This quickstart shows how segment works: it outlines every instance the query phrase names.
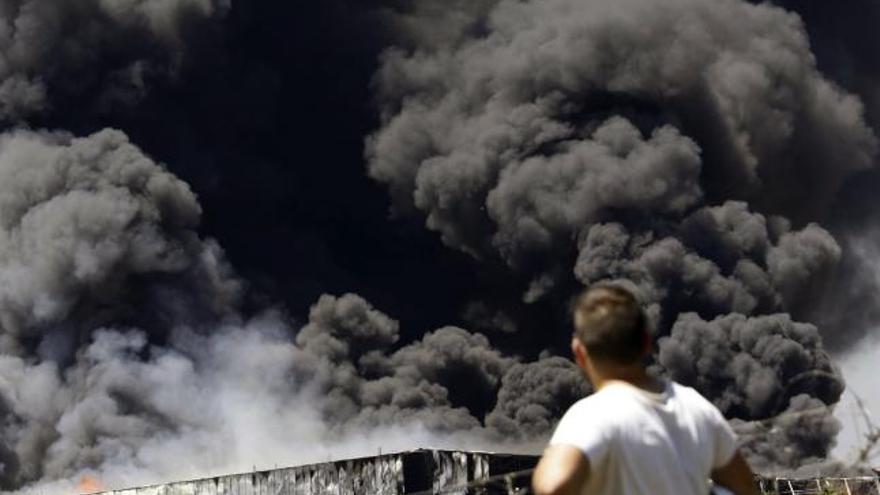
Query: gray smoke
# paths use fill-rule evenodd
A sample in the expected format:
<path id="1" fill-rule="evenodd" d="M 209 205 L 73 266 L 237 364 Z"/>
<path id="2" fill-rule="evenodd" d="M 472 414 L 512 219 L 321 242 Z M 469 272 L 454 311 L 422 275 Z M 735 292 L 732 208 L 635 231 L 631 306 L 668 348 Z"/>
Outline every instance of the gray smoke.
<path id="1" fill-rule="evenodd" d="M 585 394 L 588 390 L 583 375 L 570 361 L 556 358 L 523 364 L 493 348 L 485 336 L 454 327 L 446 327 L 426 334 L 418 341 L 393 350 L 392 344 L 398 340 L 397 323 L 376 310 L 360 297 L 350 294 L 339 298 L 324 296 L 312 308 L 309 322 L 297 335 L 297 345 L 304 351 L 297 362 L 296 376 L 306 378 L 307 387 L 325 397 L 323 415 L 330 427 L 343 431 L 354 428 L 368 429 L 417 421 L 435 432 L 450 434 L 465 431 L 477 432 L 488 441 L 531 439 L 546 431 L 561 414 L 560 408 Z"/>
<path id="2" fill-rule="evenodd" d="M 452 46 L 479 32 L 484 20 L 496 4 L 498 0 L 423 0 L 412 2 L 397 2 L 393 1 L 379 2 L 373 15 L 382 23 L 387 30 L 393 33 L 394 40 L 397 45 L 412 48 L 428 47 L 439 48 Z"/>
<path id="3" fill-rule="evenodd" d="M 51 105 L 55 94 L 79 94 L 94 87 L 108 99 L 107 104 L 129 103 L 142 97 L 146 88 L 145 79 L 152 75 L 174 73 L 182 61 L 184 46 L 184 29 L 194 21 L 221 16 L 229 7 L 229 0 L 127 0 L 119 1 L 83 0 L 72 2 L 49 0 L 3 0 L 0 4 L 0 120 L 9 121 L 23 119 Z M 122 60 L 120 64 L 106 65 L 111 59 Z"/>
<path id="4" fill-rule="evenodd" d="M 560 237 L 570 241 L 599 219 L 625 215 L 677 221 L 690 207 L 732 199 L 750 200 L 755 208 L 807 219 L 828 206 L 843 179 L 871 164 L 876 140 L 863 121 L 860 100 L 837 89 L 818 73 L 798 19 L 779 9 L 728 1 L 719 4 L 684 0 L 662 7 L 645 2 L 558 2 L 500 2 L 488 18 L 489 32 L 452 50 L 390 51 L 377 78 L 386 123 L 368 142 L 371 176 L 389 185 L 397 210 L 419 209 L 449 245 L 482 255 L 498 255 L 515 267 L 529 258 L 550 266 Z M 726 20 L 733 16 L 744 20 L 734 31 Z M 790 187 L 790 173 L 797 173 L 799 188 Z"/>
<path id="5" fill-rule="evenodd" d="M 828 215 L 844 182 L 872 165 L 877 141 L 864 122 L 861 102 L 819 74 L 799 17 L 778 8 L 732 0 L 619 0 L 423 1 L 379 9 L 400 43 L 383 54 L 375 82 L 382 126 L 366 143 L 370 175 L 388 187 L 396 213 L 422 216 L 447 244 L 530 281 L 520 289 L 525 303 L 564 299 L 573 285 L 614 279 L 635 288 L 646 304 L 659 341 L 655 369 L 703 391 L 731 418 L 760 469 L 790 468 L 826 457 L 838 427 L 830 413 L 843 385 L 824 348 L 846 329 L 809 323 L 828 299 L 827 285 L 859 265 L 853 242 L 836 237 Z M 252 317 L 239 308 L 245 285 L 231 270 L 218 243 L 198 236 L 201 207 L 190 188 L 113 129 L 78 138 L 64 132 L 6 130 L 0 144 L 0 489 L 66 493 L 86 473 L 114 487 L 240 470 L 422 446 L 536 449 L 568 405 L 591 391 L 572 361 L 543 351 L 535 361 L 499 349 L 489 336 L 448 325 L 407 341 L 397 321 L 356 294 L 320 297 L 304 322 L 296 322 L 281 309 L 264 308 Z M 21 120 L 58 101 L 53 96 L 95 92 L 115 102 L 141 98 L 152 75 L 173 76 L 185 58 L 191 23 L 220 18 L 230 5 L 221 1 L 33 2 L 0 2 L 0 119 Z M 467 308 L 473 319 L 514 336 L 533 327 L 516 320 L 517 310 L 480 301 Z"/>
<path id="6" fill-rule="evenodd" d="M 234 305 L 239 289 L 237 281 L 230 279 L 216 243 L 201 240 L 195 232 L 202 210 L 188 185 L 145 156 L 119 131 L 105 130 L 85 138 L 74 138 L 64 133 L 15 131 L 0 135 L 0 323 L 3 329 L 1 346 L 4 353 L 21 353 L 34 344 L 60 344 L 76 335 L 80 327 L 98 326 L 104 321 L 122 321 L 143 314 L 144 307 L 154 304 L 164 308 L 158 318 L 175 319 L 196 309 L 220 314 Z"/>
<path id="7" fill-rule="evenodd" d="M 280 313 L 269 312 L 252 320 L 241 319 L 237 306 L 242 284 L 226 265 L 219 245 L 196 234 L 201 208 L 189 187 L 141 152 L 119 131 L 105 130 L 81 139 L 62 133 L 15 131 L 0 135 L 0 320 L 3 339 L 0 360 L 0 489 L 15 490 L 39 481 L 34 491 L 65 490 L 82 475 L 93 473 L 113 487 L 209 473 L 222 469 L 246 469 L 256 461 L 268 465 L 325 460 L 315 446 L 358 455 L 373 453 L 377 434 L 383 448 L 412 448 L 422 444 L 489 445 L 505 440 L 484 424 L 484 417 L 511 415 L 496 395 L 523 380 L 517 360 L 494 349 L 486 337 L 449 326 L 426 334 L 420 341 L 399 344 L 399 324 L 356 295 L 324 296 L 311 308 L 309 321 L 300 329 Z M 570 381 L 554 385 L 549 395 L 573 398 L 583 379 L 567 365 Z M 519 416 L 506 419 L 506 425 L 536 421 Z M 307 456 L 290 445 L 309 445 Z M 545 425 L 559 412 L 543 413 Z M 554 401 L 537 398 L 536 405 Z"/>
<path id="8" fill-rule="evenodd" d="M 0 323 L 2 330 L 2 401 L 4 457 L 8 457 L 0 481 L 3 488 L 16 488 L 21 482 L 60 475 L 72 466 L 101 463 L 116 449 L 151 435 L 151 411 L 138 407 L 138 396 L 148 393 L 146 386 L 127 388 L 125 382 L 104 383 L 104 367 L 120 373 L 137 373 L 138 355 L 146 349 L 145 331 L 159 338 L 175 326 L 188 324 L 193 318 L 205 323 L 233 315 L 241 284 L 231 276 L 216 242 L 200 239 L 195 230 L 202 210 L 188 186 L 141 153 L 120 131 L 106 130 L 84 138 L 74 138 L 64 133 L 13 131 L 0 136 Z M 140 325 L 144 330 L 131 333 L 94 333 L 105 325 Z M 102 431 L 109 441 L 88 432 L 92 426 Z"/>
<path id="9" fill-rule="evenodd" d="M 621 223 L 597 223 L 591 226 L 579 246 L 579 253 L 574 270 L 575 276 L 587 285 L 603 279 L 625 278 L 635 283 L 645 302 L 667 310 L 663 316 L 673 319 L 682 308 L 698 310 L 703 314 L 717 315 L 729 313 L 758 314 L 786 310 L 796 313 L 800 307 L 810 302 L 811 289 L 828 280 L 841 256 L 841 249 L 831 235 L 816 224 L 810 224 L 799 230 L 792 230 L 788 221 L 779 217 L 768 217 L 748 211 L 748 205 L 741 202 L 729 202 L 717 207 L 706 207 L 696 210 L 677 225 L 667 225 L 659 229 L 641 229 L 632 233 Z"/>
<path id="10" fill-rule="evenodd" d="M 438 232 L 445 243 L 483 260 L 498 260 L 532 281 L 522 289 L 524 303 L 563 297 L 573 278 L 585 285 L 615 279 L 636 289 L 646 303 L 660 341 L 659 368 L 710 396 L 729 417 L 742 421 L 762 420 L 809 405 L 822 405 L 811 421 L 771 420 L 784 454 L 747 442 L 764 469 L 787 467 L 826 456 L 838 427 L 830 414 L 842 391 L 842 380 L 826 355 L 822 338 L 839 347 L 851 344 L 866 328 L 839 328 L 814 308 L 827 308 L 828 286 L 840 283 L 841 261 L 854 259 L 848 242 L 839 242 L 824 225 L 846 179 L 872 167 L 878 142 L 864 121 L 862 101 L 833 84 L 819 72 L 800 18 L 780 8 L 735 0 L 615 1 L 595 0 L 501 1 L 465 28 L 456 27 L 446 43 L 431 42 L 387 51 L 375 80 L 383 125 L 366 141 L 369 175 L 388 187 L 396 213 L 424 216 L 428 228 Z M 795 376 L 808 376 L 790 391 L 782 385 Z M 822 319 L 823 328 L 797 321 Z M 850 309 L 843 304 L 832 311 L 845 315 Z"/>
<path id="11" fill-rule="evenodd" d="M 692 312 L 678 316 L 669 336 L 659 340 L 658 362 L 675 380 L 692 385 L 705 393 L 727 417 L 748 419 L 780 417 L 772 425 L 772 435 L 764 427 L 745 437 L 745 441 L 754 463 L 761 470 L 769 471 L 780 466 L 794 467 L 826 458 L 839 426 L 829 415 L 827 405 L 837 402 L 843 390 L 843 384 L 828 356 L 823 350 L 818 330 L 814 325 L 795 322 L 785 313 L 750 318 L 736 312 L 707 322 Z M 811 410 L 799 417 L 797 411 Z"/>
<path id="12" fill-rule="evenodd" d="M 591 393 L 591 389 L 582 372 L 567 358 L 541 356 L 544 358 L 534 362 L 514 365 L 504 376 L 495 408 L 486 418 L 486 425 L 492 429 L 503 438 L 523 439 L 540 438 L 553 428 L 556 422 L 571 404 Z"/>
<path id="13" fill-rule="evenodd" d="M 85 474 L 96 475 L 107 486 L 121 486 L 263 466 L 326 460 L 325 455 L 370 455 L 376 448 L 401 449 L 427 445 L 483 448 L 492 445 L 508 450 L 535 448 L 528 442 L 552 425 L 564 404 L 584 394 L 584 380 L 569 361 L 558 358 L 522 365 L 490 348 L 486 337 L 450 327 L 426 334 L 422 340 L 392 350 L 399 325 L 356 295 L 324 296 L 313 306 L 308 323 L 297 332 L 281 312 L 269 312 L 247 321 L 231 318 L 206 332 L 182 325 L 175 329 L 167 346 L 151 345 L 144 331 L 108 327 L 95 330 L 70 367 L 61 370 L 55 363 L 7 355 L 0 357 L 0 389 L 4 462 L 3 489 L 27 487 L 35 493 L 63 491 Z M 498 404 L 486 404 L 483 411 L 474 411 L 474 397 L 455 395 L 464 391 L 483 399 L 499 396 Z"/>
<path id="14" fill-rule="evenodd" d="M 865 474 L 863 465 L 857 468 L 849 468 L 836 461 L 828 459 L 828 446 L 833 443 L 840 427 L 836 419 L 827 413 L 827 404 L 805 393 L 791 398 L 789 406 L 784 410 L 784 414 L 772 421 L 760 422 L 745 422 L 735 419 L 730 422 L 739 436 L 740 443 L 750 463 L 756 467 L 756 471 L 771 476 L 779 472 L 780 467 L 788 467 L 794 476 L 813 477 L 820 473 L 826 476 L 837 474 L 848 476 Z"/>
<path id="15" fill-rule="evenodd" d="M 504 449 L 521 449 L 556 420 L 561 404 L 583 395 L 584 379 L 569 362 L 560 359 L 524 364 L 494 348 L 485 336 L 454 327 L 439 328 L 414 342 L 400 343 L 399 324 L 357 295 L 322 296 L 311 309 L 308 322 L 300 326 L 276 310 L 251 318 L 241 316 L 239 301 L 244 285 L 227 265 L 219 245 L 197 234 L 201 208 L 189 186 L 143 153 L 120 131 L 108 129 L 79 139 L 63 132 L 16 130 L 0 135 L 0 472 L 0 490 L 67 493 L 81 476 L 95 475 L 108 486 L 122 486 L 252 467 L 325 460 L 325 455 L 367 455 L 381 448 L 505 445 Z"/>

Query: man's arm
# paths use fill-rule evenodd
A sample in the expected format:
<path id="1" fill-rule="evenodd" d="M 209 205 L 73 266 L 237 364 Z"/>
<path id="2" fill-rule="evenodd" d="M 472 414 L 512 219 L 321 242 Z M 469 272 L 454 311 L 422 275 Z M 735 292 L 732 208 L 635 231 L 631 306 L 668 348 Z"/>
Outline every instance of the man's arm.
<path id="1" fill-rule="evenodd" d="M 589 478 L 589 461 L 582 451 L 574 446 L 559 444 L 549 446 L 544 453 L 533 474 L 532 485 L 536 495 L 577 495 L 581 493 L 582 488 Z"/>
<path id="2" fill-rule="evenodd" d="M 717 483 L 732 491 L 737 495 L 760 495 L 753 473 L 745 460 L 738 450 L 729 462 L 725 465 L 712 471 L 711 475 L 713 480 Z"/>

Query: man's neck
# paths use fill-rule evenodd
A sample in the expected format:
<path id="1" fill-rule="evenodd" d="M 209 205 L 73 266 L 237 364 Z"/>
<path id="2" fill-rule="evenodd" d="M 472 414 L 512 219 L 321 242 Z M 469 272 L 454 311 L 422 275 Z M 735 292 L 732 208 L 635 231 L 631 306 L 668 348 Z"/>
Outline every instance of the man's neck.
<path id="1" fill-rule="evenodd" d="M 640 364 L 623 366 L 618 365 L 600 366 L 593 366 L 587 371 L 588 377 L 597 391 L 615 382 L 624 382 L 636 387 L 652 392 L 662 392 L 665 387 L 662 382 L 648 373 L 645 367 Z"/>

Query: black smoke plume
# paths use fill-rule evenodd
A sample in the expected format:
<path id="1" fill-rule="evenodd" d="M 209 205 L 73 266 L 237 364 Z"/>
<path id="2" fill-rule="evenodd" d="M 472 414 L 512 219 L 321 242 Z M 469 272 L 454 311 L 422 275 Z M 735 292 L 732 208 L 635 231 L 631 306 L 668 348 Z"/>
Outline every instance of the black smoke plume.
<path id="1" fill-rule="evenodd" d="M 751 422 L 801 409 L 804 403 L 826 406 L 816 417 L 830 427 L 812 428 L 810 422 L 780 420 L 775 427 L 785 429 L 779 455 L 748 443 L 760 466 L 790 467 L 827 456 L 835 431 L 831 411 L 844 387 L 822 344 L 823 339 L 838 348 L 852 342 L 854 330 L 832 324 L 814 310 L 849 267 L 848 240 L 839 242 L 825 225 L 836 222 L 831 212 L 848 181 L 872 170 L 877 144 L 861 101 L 821 74 L 800 17 L 778 7 L 733 1 L 618 2 L 557 0 L 545 2 L 498 2 L 480 19 L 441 43 L 386 51 L 376 80 L 383 124 L 366 142 L 370 175 L 388 187 L 396 213 L 421 216 L 446 244 L 482 260 L 494 260 L 531 280 L 521 291 L 524 303 L 566 297 L 573 278 L 585 285 L 615 279 L 632 285 L 648 303 L 659 341 L 659 368 L 712 398 L 729 417 Z M 799 320 L 826 322 L 821 329 Z"/>
<path id="2" fill-rule="evenodd" d="M 871 93 L 878 66 L 858 43 L 873 24 L 844 36 L 821 8 L 708 0 L 470 1 L 331 0 L 300 5 L 279 1 L 147 0 L 123 2 L 0 1 L 0 487 L 9 491 L 64 492 L 83 475 L 96 475 L 110 487 L 416 446 L 420 445 L 537 450 L 565 408 L 591 389 L 567 357 L 566 300 L 581 286 L 610 278 L 635 288 L 648 306 L 657 341 L 656 369 L 707 394 L 733 420 L 759 470 L 790 469 L 826 458 L 838 427 L 830 412 L 844 386 L 825 349 L 846 349 L 877 321 L 876 283 L 865 268 L 874 213 L 876 95 Z"/>
<path id="3" fill-rule="evenodd" d="M 148 83 L 153 79 L 173 77 L 184 59 L 188 31 L 205 27 L 206 23 L 223 15 L 229 9 L 228 0 L 181 0 L 167 1 L 143 0 L 62 2 L 51 0 L 5 0 L 0 3 L 2 58 L 0 65 L 0 118 L 8 122 L 24 121 L 42 111 L 51 110 L 55 101 L 67 98 L 84 98 L 95 106 L 134 105 L 143 97 Z"/>

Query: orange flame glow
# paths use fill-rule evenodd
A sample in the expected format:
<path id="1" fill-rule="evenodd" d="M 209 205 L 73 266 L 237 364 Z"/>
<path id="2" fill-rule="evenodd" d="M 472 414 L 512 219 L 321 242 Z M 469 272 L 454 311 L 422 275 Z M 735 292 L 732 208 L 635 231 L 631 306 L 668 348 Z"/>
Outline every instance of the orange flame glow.
<path id="1" fill-rule="evenodd" d="M 99 492 L 103 490 L 103 486 L 99 479 L 91 475 L 84 475 L 81 479 L 79 483 L 76 488 L 78 494 L 93 494 Z"/>

